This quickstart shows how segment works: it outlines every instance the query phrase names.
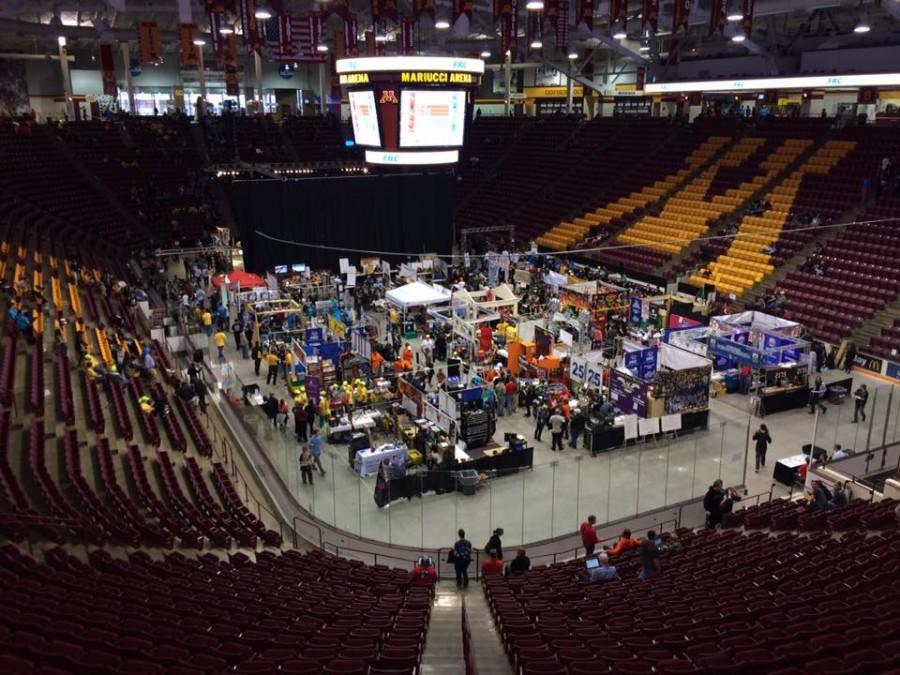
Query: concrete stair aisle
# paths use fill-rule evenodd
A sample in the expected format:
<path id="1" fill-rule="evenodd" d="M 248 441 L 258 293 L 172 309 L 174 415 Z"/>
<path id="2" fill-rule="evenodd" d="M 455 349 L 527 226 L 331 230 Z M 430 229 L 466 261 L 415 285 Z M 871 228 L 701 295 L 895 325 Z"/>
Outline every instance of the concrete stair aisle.
<path id="1" fill-rule="evenodd" d="M 495 623 L 483 591 L 476 583 L 472 582 L 470 589 L 466 592 L 466 607 L 470 626 L 471 638 L 471 645 L 477 670 L 480 675 L 510 675 L 513 671 L 497 630 Z"/>
<path id="2" fill-rule="evenodd" d="M 891 301 L 885 308 L 878 312 L 850 335 L 849 340 L 854 341 L 859 348 L 864 348 L 870 341 L 874 337 L 881 337 L 883 328 L 888 328 L 894 325 L 895 320 L 900 320 L 900 296 Z"/>
<path id="3" fill-rule="evenodd" d="M 461 624 L 462 596 L 456 591 L 455 583 L 444 581 L 436 585 L 436 597 L 429 624 L 425 648 L 422 659 L 421 673 L 431 675 L 457 675 L 465 670 Z"/>

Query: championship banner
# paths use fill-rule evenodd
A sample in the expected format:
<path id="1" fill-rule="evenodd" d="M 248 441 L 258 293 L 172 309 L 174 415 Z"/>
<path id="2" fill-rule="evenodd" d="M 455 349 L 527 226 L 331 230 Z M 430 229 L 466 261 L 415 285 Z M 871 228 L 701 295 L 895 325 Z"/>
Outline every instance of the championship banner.
<path id="1" fill-rule="evenodd" d="M 115 71 L 115 59 L 113 45 L 108 43 L 102 43 L 99 45 L 100 65 L 101 69 L 104 95 L 118 97 L 118 90 Z"/>
<path id="2" fill-rule="evenodd" d="M 539 11 L 529 11 L 527 14 L 526 35 L 526 39 L 528 47 L 528 54 L 539 53 L 542 51 L 542 47 L 534 48 L 531 44 L 536 41 L 543 43 L 543 13 Z"/>
<path id="3" fill-rule="evenodd" d="M 559 15 L 554 27 L 555 29 L 555 42 L 557 51 L 562 54 L 568 54 L 569 40 L 569 16 L 570 0 L 557 0 L 559 5 Z"/>
<path id="4" fill-rule="evenodd" d="M 379 20 L 390 19 L 396 23 L 398 20 L 397 0 L 371 0 L 371 7 L 373 24 Z"/>
<path id="5" fill-rule="evenodd" d="M 505 4 L 508 4 L 503 0 L 492 0 L 492 11 L 493 23 L 496 24 L 499 20 L 503 12 L 503 8 Z M 421 0 L 415 0 L 418 4 Z"/>
<path id="6" fill-rule="evenodd" d="M 223 36 L 222 42 L 221 59 L 225 75 L 226 95 L 235 97 L 239 96 L 239 77 L 237 57 L 237 45 L 234 33 Z"/>
<path id="7" fill-rule="evenodd" d="M 689 17 L 691 6 L 691 0 L 675 0 L 673 7 L 673 32 L 676 32 L 683 27 L 686 32 L 688 25 Z"/>
<path id="8" fill-rule="evenodd" d="M 411 55 L 415 54 L 415 18 L 410 16 L 403 16 L 400 21 L 400 36 L 399 46 L 400 54 L 405 55 Z"/>
<path id="9" fill-rule="evenodd" d="M 193 43 L 198 33 L 198 28 L 197 24 L 191 23 L 183 23 L 179 25 L 180 49 L 180 60 L 182 69 L 188 69 L 199 68 L 200 61 L 199 48 Z"/>
<path id="10" fill-rule="evenodd" d="M 436 0 L 413 0 L 413 14 L 416 19 L 418 19 L 424 14 L 428 14 L 434 21 L 436 8 Z M 495 7 L 499 0 L 495 0 Z"/>
<path id="11" fill-rule="evenodd" d="M 345 56 L 359 56 L 358 43 L 358 20 L 356 14 L 350 14 L 344 21 L 344 29 L 343 33 L 345 49 Z"/>
<path id="12" fill-rule="evenodd" d="M 718 34 L 719 35 L 723 34 L 727 13 L 727 0 L 711 0 L 710 13 L 710 19 L 708 33 L 710 36 Z"/>
<path id="13" fill-rule="evenodd" d="M 501 39 L 501 54 L 505 55 L 508 50 L 515 59 L 517 48 L 518 10 L 518 0 L 503 0 L 500 35 Z"/>
<path id="14" fill-rule="evenodd" d="M 554 30 L 558 32 L 559 10 L 560 0 L 545 0 L 544 14 L 544 18 L 549 21 Z"/>
<path id="15" fill-rule="evenodd" d="M 627 19 L 627 0 L 610 0 L 610 12 L 609 19 L 611 24 L 620 21 L 624 24 Z"/>
<path id="16" fill-rule="evenodd" d="M 461 15 L 465 14 L 471 23 L 473 12 L 473 0 L 452 0 L 452 19 L 451 23 L 455 24 Z"/>
<path id="17" fill-rule="evenodd" d="M 590 31 L 593 31 L 593 0 L 576 0 L 576 10 L 577 14 L 576 21 L 576 26 L 582 22 Z"/>
<path id="18" fill-rule="evenodd" d="M 642 32 L 645 32 L 649 28 L 654 34 L 658 29 L 659 4 L 660 0 L 643 0 L 642 5 Z"/>
<path id="19" fill-rule="evenodd" d="M 252 52 L 261 50 L 262 45 L 262 38 L 259 23 L 255 16 L 257 8 L 257 0 L 238 0 L 239 13 L 242 29 L 244 45 Z"/>
<path id="20" fill-rule="evenodd" d="M 752 28 L 755 0 L 742 0 L 742 11 L 743 17 L 741 23 L 745 35 L 749 38 Z"/>
<path id="21" fill-rule="evenodd" d="M 147 22 L 143 21 L 138 23 L 139 57 L 141 64 L 154 63 L 158 63 L 161 59 L 161 51 L 159 25 L 155 22 Z"/>

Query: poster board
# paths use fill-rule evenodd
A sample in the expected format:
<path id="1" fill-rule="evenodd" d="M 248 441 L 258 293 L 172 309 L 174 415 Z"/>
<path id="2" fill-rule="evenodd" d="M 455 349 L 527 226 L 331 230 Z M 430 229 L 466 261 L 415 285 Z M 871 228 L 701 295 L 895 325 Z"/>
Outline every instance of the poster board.
<path id="1" fill-rule="evenodd" d="M 660 418 L 655 417 L 653 418 L 642 418 L 638 420 L 638 427 L 640 436 L 654 435 L 660 433 Z"/>

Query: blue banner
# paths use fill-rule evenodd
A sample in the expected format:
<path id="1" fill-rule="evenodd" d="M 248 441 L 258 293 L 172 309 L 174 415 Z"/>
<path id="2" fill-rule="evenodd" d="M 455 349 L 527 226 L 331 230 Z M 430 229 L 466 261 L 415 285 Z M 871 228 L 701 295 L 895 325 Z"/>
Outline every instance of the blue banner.
<path id="1" fill-rule="evenodd" d="M 643 380 L 648 381 L 652 379 L 657 369 L 657 347 L 653 347 L 625 353 L 624 364 L 635 376 Z"/>
<path id="2" fill-rule="evenodd" d="M 640 326 L 643 321 L 642 317 L 643 299 L 640 297 L 631 297 L 630 316 L 630 322 L 635 325 Z"/>
<path id="3" fill-rule="evenodd" d="M 730 359 L 738 365 L 749 364 L 753 366 L 760 366 L 760 353 L 748 345 L 737 342 L 717 336 L 710 336 L 708 340 L 708 354 L 725 357 Z"/>
<path id="4" fill-rule="evenodd" d="M 616 371 L 612 371 L 610 377 L 610 385 L 611 399 L 619 410 L 624 414 L 636 414 L 640 417 L 647 418 L 647 397 L 649 385 L 627 377 Z"/>

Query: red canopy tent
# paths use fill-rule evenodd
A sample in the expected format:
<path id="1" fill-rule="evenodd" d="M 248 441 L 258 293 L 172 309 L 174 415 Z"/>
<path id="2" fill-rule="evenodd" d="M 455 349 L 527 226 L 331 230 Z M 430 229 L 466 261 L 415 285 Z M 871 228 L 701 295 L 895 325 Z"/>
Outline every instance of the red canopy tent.
<path id="1" fill-rule="evenodd" d="M 227 275 L 229 284 L 239 284 L 241 288 L 246 289 L 262 287 L 266 286 L 265 280 L 256 274 L 248 273 L 242 270 L 236 270 L 226 275 L 222 274 L 214 276 L 211 281 L 214 288 L 219 288 Z"/>

